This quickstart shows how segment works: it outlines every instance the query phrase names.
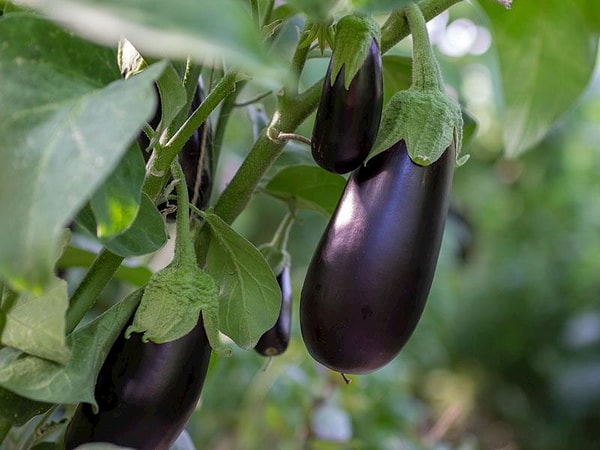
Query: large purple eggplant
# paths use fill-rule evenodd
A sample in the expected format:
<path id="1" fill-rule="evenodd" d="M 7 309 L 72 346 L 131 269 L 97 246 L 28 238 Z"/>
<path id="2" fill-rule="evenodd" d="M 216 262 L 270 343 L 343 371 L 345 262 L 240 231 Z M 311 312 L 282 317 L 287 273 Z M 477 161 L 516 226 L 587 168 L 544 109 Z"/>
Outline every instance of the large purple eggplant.
<path id="1" fill-rule="evenodd" d="M 88 442 L 105 442 L 141 450 L 168 450 L 185 427 L 198 402 L 208 367 L 211 351 L 204 329 L 202 318 L 192 331 L 180 339 L 163 344 L 143 343 L 140 334 L 134 333 L 127 340 L 122 333 L 113 346 L 98 376 L 95 393 L 100 411 L 95 415 L 90 404 L 83 403 L 78 406 L 67 429 L 65 437 L 65 449 L 69 450 Z"/>
<path id="2" fill-rule="evenodd" d="M 404 141 L 400 141 L 353 173 L 309 265 L 301 296 L 300 321 L 303 338 L 309 352 L 317 361 L 332 369 L 343 373 L 362 374 L 373 371 L 390 362 L 399 352 L 413 332 L 424 308 L 431 285 L 439 253 L 449 201 L 455 158 L 453 145 L 447 149 L 438 161 L 427 167 L 416 165 L 408 155 Z"/>
<path id="3" fill-rule="evenodd" d="M 331 59 L 323 87 L 320 103 L 318 107 L 313 129 L 311 144 L 312 155 L 318 165 L 329 171 L 340 173 L 347 173 L 357 168 L 366 158 L 372 147 L 378 132 L 382 112 L 383 94 L 383 85 L 381 56 L 377 42 L 373 40 L 367 56 L 362 66 L 352 80 L 347 90 L 344 85 L 345 67 L 340 70 L 332 86 L 330 81 L 335 55 Z"/>

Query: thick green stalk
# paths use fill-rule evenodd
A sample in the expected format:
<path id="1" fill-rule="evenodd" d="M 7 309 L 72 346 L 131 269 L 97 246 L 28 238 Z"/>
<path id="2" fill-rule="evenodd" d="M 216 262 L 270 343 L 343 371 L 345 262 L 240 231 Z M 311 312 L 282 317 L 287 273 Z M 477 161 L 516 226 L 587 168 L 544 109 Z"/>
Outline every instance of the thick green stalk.
<path id="1" fill-rule="evenodd" d="M 190 241 L 189 198 L 184 173 L 178 159 L 174 159 L 171 167 L 173 176 L 177 181 L 176 187 L 177 195 L 177 213 L 176 217 L 177 225 L 177 230 L 175 246 L 175 264 L 186 265 L 193 265 L 195 261 L 195 255 L 193 252 L 193 246 Z"/>
<path id="2" fill-rule="evenodd" d="M 412 79 L 412 86 L 417 89 L 422 91 L 429 90 L 435 90 L 439 91 L 443 90 L 443 82 L 441 72 L 431 46 L 425 20 L 419 8 L 414 2 L 406 7 L 406 14 L 409 24 L 413 41 L 413 56 Z"/>
<path id="3" fill-rule="evenodd" d="M 273 123 L 260 134 L 238 171 L 221 195 L 215 206 L 215 212 L 226 222 L 231 224 L 246 207 L 261 179 L 277 158 L 285 145 L 285 141 L 276 140 L 272 134 L 269 138 L 269 131 L 274 130 L 285 132 L 292 132 L 305 120 L 316 107 L 319 99 L 320 91 L 320 86 L 314 86 L 307 91 L 293 100 L 286 100 L 285 96 L 280 99 L 280 108 L 275 114 Z"/>
<path id="4" fill-rule="evenodd" d="M 104 248 L 98 255 L 89 269 L 85 276 L 72 295 L 70 301 L 66 316 L 66 330 L 67 334 L 71 333 L 76 327 L 86 314 L 120 265 L 124 258 L 114 254 Z"/>
<path id="5" fill-rule="evenodd" d="M 406 37 L 410 32 L 404 9 L 402 8 L 392 11 L 392 12 L 382 27 L 382 35 L 381 52 L 385 53 L 391 49 L 394 45 Z M 462 0 L 423 0 L 417 4 L 421 10 L 427 22 Z"/>
<path id="6" fill-rule="evenodd" d="M 187 120 L 163 148 L 159 149 L 152 161 L 152 165 L 145 181 L 144 190 L 152 199 L 156 198 L 164 187 L 164 183 L 172 162 L 181 149 L 199 127 L 206 121 L 210 114 L 228 94 L 234 91 L 237 83 L 237 74 L 232 71 L 223 77 L 198 108 Z"/>

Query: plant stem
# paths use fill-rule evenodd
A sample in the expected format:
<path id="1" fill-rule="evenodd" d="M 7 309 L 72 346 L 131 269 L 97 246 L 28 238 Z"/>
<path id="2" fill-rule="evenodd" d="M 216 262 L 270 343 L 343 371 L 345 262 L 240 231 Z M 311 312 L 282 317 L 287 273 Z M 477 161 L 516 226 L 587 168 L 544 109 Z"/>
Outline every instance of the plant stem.
<path id="1" fill-rule="evenodd" d="M 408 20 L 413 40 L 413 57 L 412 80 L 412 86 L 420 91 L 431 90 L 442 91 L 443 82 L 441 72 L 431 46 L 425 20 L 419 8 L 415 3 L 410 3 L 406 9 L 406 16 Z"/>
<path id="2" fill-rule="evenodd" d="M 293 212 L 289 211 L 284 218 L 278 227 L 272 240 L 270 243 L 270 245 L 278 250 L 285 251 L 287 246 L 287 243 L 290 231 L 295 221 L 295 217 Z"/>
<path id="3" fill-rule="evenodd" d="M 220 109 L 213 137 L 213 160 L 211 170 L 215 174 L 217 162 L 218 162 L 227 125 L 236 101 L 238 95 L 247 81 L 240 81 L 237 86 L 235 91 L 231 93 L 224 99 Z"/>
<path id="4" fill-rule="evenodd" d="M 392 11 L 392 12 L 382 27 L 382 35 L 381 52 L 385 53 L 391 49 L 394 45 L 406 37 L 409 33 L 408 23 L 405 16 L 403 8 Z M 423 0 L 418 4 L 427 22 L 462 0 Z"/>
<path id="5" fill-rule="evenodd" d="M 181 149 L 199 127 L 206 121 L 210 114 L 228 94 L 235 90 L 237 81 L 237 74 L 234 72 L 229 72 L 218 83 L 205 99 L 197 110 L 191 115 L 163 148 L 158 151 L 155 158 L 153 159 L 152 166 L 146 178 L 144 186 L 144 190 L 151 198 L 155 199 L 159 194 L 163 187 L 164 181 L 169 170 L 173 160 Z"/>
<path id="6" fill-rule="evenodd" d="M 178 159 L 175 158 L 171 166 L 173 176 L 177 181 L 176 187 L 177 195 L 176 231 L 175 252 L 174 256 L 175 260 L 175 264 L 192 265 L 195 263 L 195 257 L 190 239 L 189 202 L 189 197 L 184 173 Z"/>
<path id="7" fill-rule="evenodd" d="M 92 264 L 85 276 L 72 295 L 70 301 L 66 316 L 66 333 L 68 334 L 73 331 L 86 314 L 120 265 L 124 258 L 117 255 L 103 248 Z"/>

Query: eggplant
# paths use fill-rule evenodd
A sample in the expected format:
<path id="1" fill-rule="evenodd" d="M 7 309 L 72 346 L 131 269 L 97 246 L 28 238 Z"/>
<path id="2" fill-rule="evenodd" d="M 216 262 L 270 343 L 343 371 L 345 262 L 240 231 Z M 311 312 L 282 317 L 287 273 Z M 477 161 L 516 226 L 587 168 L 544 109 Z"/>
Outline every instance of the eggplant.
<path id="1" fill-rule="evenodd" d="M 401 140 L 385 151 L 377 155 L 351 175 L 342 196 L 309 264 L 301 295 L 300 322 L 303 339 L 309 352 L 315 360 L 335 371 L 350 374 L 365 374 L 384 366 L 396 356 L 412 334 L 422 313 L 431 286 L 440 249 L 449 202 L 455 158 L 454 145 L 450 146 L 437 161 L 428 166 L 419 166 L 409 158 L 405 143 Z"/>
<path id="2" fill-rule="evenodd" d="M 201 317 L 193 330 L 180 339 L 163 344 L 143 343 L 141 334 L 133 333 L 128 340 L 124 336 L 125 328 L 111 349 L 99 373 L 95 389 L 95 395 L 99 409 L 98 413 L 94 413 L 90 404 L 82 403 L 77 407 L 65 433 L 65 448 L 69 450 L 88 442 L 105 442 L 141 450 L 166 450 L 170 448 L 182 431 L 198 402 L 207 371 L 211 352 Z"/>
<path id="3" fill-rule="evenodd" d="M 281 309 L 277 320 L 273 327 L 266 331 L 261 337 L 255 346 L 255 350 L 260 354 L 264 356 L 275 356 L 283 354 L 288 346 L 290 338 L 292 305 L 292 293 L 289 267 L 285 266 L 282 272 L 276 277 L 282 293 L 281 302 Z"/>
<path id="4" fill-rule="evenodd" d="M 330 80 L 335 54 L 330 61 L 314 123 L 311 142 L 311 150 L 315 162 L 326 170 L 342 174 L 350 172 L 363 163 L 373 146 L 379 127 L 383 102 L 383 85 L 381 56 L 377 42 L 373 40 L 366 59 L 346 90 L 344 83 L 345 66 L 341 69 L 332 85 Z"/>

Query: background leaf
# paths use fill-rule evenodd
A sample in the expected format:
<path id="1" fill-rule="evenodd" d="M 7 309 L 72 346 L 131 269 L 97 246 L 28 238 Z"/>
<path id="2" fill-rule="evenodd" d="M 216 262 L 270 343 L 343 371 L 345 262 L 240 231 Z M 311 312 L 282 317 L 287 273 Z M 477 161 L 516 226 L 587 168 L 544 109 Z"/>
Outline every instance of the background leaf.
<path id="1" fill-rule="evenodd" d="M 95 217 L 97 226 L 96 231 L 97 236 L 101 238 L 109 238 L 125 231 L 131 226 L 138 213 L 141 197 L 141 191 L 145 176 L 145 165 L 143 157 L 137 143 L 133 143 L 113 172 L 98 190 L 93 195 L 90 204 Z"/>
<path id="2" fill-rule="evenodd" d="M 207 270 L 220 287 L 219 312 L 219 329 L 233 340 L 240 347 L 246 349 L 252 348 L 265 331 L 275 323 L 280 309 L 280 290 L 274 275 L 261 253 L 248 241 L 236 232 L 218 216 L 214 214 L 203 214 L 204 219 L 210 227 L 212 235 L 207 258 Z"/>
<path id="3" fill-rule="evenodd" d="M 140 208 L 136 217 L 130 228 L 122 234 L 114 238 L 108 239 L 99 239 L 102 244 L 110 251 L 120 256 L 125 257 L 144 255 L 151 253 L 159 249 L 166 243 L 167 239 L 164 221 L 162 216 L 154 204 L 146 194 L 142 194 Z M 90 207 L 86 207 L 78 215 L 76 221 L 94 237 L 97 226 Z"/>
<path id="4" fill-rule="evenodd" d="M 94 390 L 96 377 L 112 345 L 123 329 L 140 300 L 143 290 L 137 290 L 112 307 L 89 324 L 75 331 L 69 338 L 72 351 L 71 356 L 65 367 L 43 359 L 28 355 L 20 357 L 19 353 L 7 347 L 0 349 L 0 386 L 13 392 L 36 401 L 73 404 L 84 401 L 95 405 Z"/>
<path id="5" fill-rule="evenodd" d="M 69 349 L 66 344 L 65 333 L 65 315 L 68 305 L 67 286 L 65 281 L 56 278 L 43 295 L 23 294 L 13 299 L 5 295 L 0 304 L 0 343 L 22 351 L 26 353 L 60 363 L 65 363 L 70 355 Z"/>
<path id="6" fill-rule="evenodd" d="M 286 168 L 277 173 L 267 184 L 264 189 L 266 193 L 273 196 L 292 203 L 296 207 L 317 211 L 328 217 L 332 214 L 343 191 L 346 181 L 341 175 L 331 173 L 315 166 L 308 166 L 300 165 Z"/>
<path id="7" fill-rule="evenodd" d="M 524 1 L 514 2 L 510 12 L 491 0 L 480 2 L 490 19 L 494 45 L 497 52 L 505 104 L 504 140 L 506 156 L 516 156 L 530 148 L 540 141 L 559 118 L 575 104 L 590 81 L 596 59 L 597 41 L 587 25 L 585 11 L 580 2 L 564 2 L 560 0 L 548 0 L 541 9 L 536 2 Z"/>
<path id="8" fill-rule="evenodd" d="M 155 107 L 152 84 L 164 68 L 162 64 L 152 67 L 127 81 L 120 80 L 103 87 L 107 82 L 120 76 L 116 67 L 114 52 L 85 42 L 41 18 L 22 14 L 5 16 L 0 23 L 0 71 L 2 75 L 0 86 L 0 156 L 0 207 L 11 214 L 2 214 L 0 220 L 0 273 L 14 289 L 40 292 L 51 278 L 57 240 L 62 227 L 113 169 Z"/>
<path id="9" fill-rule="evenodd" d="M 21 0 L 23 4 L 36 8 L 85 37 L 107 45 L 115 45 L 121 36 L 125 36 L 144 56 L 163 57 L 171 59 L 184 59 L 189 56 L 199 63 L 210 64 L 224 60 L 228 64 L 256 76 L 257 80 L 263 83 L 273 83 L 279 86 L 284 74 L 283 65 L 272 55 L 268 55 L 262 38 L 243 3 L 236 0 L 202 1 L 190 0 L 172 0 L 168 2 L 161 0 L 55 0 L 51 2 L 44 0 Z"/>
<path id="10" fill-rule="evenodd" d="M 394 55 L 385 55 L 382 57 L 382 61 L 384 84 L 384 103 L 387 103 L 389 100 L 396 92 L 407 89 L 412 85 L 412 58 L 406 56 Z"/>

